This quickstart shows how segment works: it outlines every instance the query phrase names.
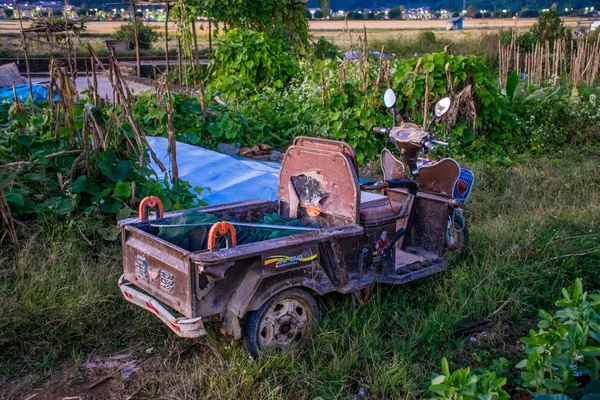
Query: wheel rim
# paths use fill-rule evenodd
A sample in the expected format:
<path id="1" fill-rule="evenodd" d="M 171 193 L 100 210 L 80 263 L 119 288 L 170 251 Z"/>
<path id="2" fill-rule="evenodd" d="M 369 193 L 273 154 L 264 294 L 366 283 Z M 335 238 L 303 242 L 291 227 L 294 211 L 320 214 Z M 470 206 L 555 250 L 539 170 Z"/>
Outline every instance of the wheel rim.
<path id="1" fill-rule="evenodd" d="M 304 300 L 294 297 L 287 297 L 274 302 L 269 308 L 260 322 L 258 329 L 258 343 L 262 351 L 266 351 L 274 349 L 287 349 L 304 343 L 308 340 L 310 331 L 313 321 L 313 313 L 311 308 Z"/>

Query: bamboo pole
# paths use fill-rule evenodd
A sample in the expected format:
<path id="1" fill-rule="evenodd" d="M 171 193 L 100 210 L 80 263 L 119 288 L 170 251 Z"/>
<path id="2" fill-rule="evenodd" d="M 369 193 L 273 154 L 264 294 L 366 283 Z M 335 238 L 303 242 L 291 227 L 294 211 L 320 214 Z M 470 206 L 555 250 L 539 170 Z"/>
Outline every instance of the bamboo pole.
<path id="1" fill-rule="evenodd" d="M 178 55 L 178 82 L 181 87 L 182 84 L 182 55 L 181 40 L 179 36 L 177 37 Z"/>
<path id="2" fill-rule="evenodd" d="M 209 49 L 209 54 L 212 55 L 212 20 L 210 17 L 208 20 L 208 31 Z"/>
<path id="3" fill-rule="evenodd" d="M 137 21 L 138 23 L 137 13 L 136 15 L 134 0 L 131 0 L 131 6 L 134 17 L 134 34 L 135 40 L 136 62 L 136 74 L 139 78 L 141 75 L 141 71 L 140 50 L 139 45 L 138 30 Z"/>
<path id="4" fill-rule="evenodd" d="M 22 45 L 23 45 L 24 51 L 25 60 L 27 77 L 29 86 L 30 94 L 30 98 L 33 102 L 33 92 L 31 78 L 30 74 L 30 70 L 28 54 L 28 50 L 23 27 L 22 19 L 19 6 L 19 1 L 15 0 L 15 6 L 20 25 Z"/>
<path id="5" fill-rule="evenodd" d="M 192 20 L 193 44 L 194 42 L 194 70 L 198 70 L 200 62 L 199 61 L 199 51 L 197 37 L 196 20 L 195 16 Z"/>
<path id="6" fill-rule="evenodd" d="M 168 30 L 168 25 L 170 10 L 170 3 L 167 3 L 166 8 L 165 30 L 165 52 L 166 74 L 168 79 L 170 66 L 169 63 L 169 47 L 168 43 L 169 39 Z"/>

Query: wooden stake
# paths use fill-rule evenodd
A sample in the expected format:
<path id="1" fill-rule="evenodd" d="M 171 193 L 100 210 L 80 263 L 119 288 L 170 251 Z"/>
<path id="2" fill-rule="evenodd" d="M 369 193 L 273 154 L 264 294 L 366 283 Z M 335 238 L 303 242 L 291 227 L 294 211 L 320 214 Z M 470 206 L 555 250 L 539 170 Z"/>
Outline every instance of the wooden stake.
<path id="1" fill-rule="evenodd" d="M 134 30 L 135 44 L 136 58 L 137 74 L 136 74 L 139 78 L 141 75 L 141 71 L 140 50 L 139 46 L 138 29 L 137 24 L 138 20 L 135 8 L 134 0 L 131 0 L 131 6 L 134 17 Z"/>
<path id="2" fill-rule="evenodd" d="M 22 45 L 23 45 L 26 66 L 26 70 L 29 87 L 31 100 L 33 101 L 33 94 L 32 83 L 30 74 L 30 70 L 28 54 L 28 49 L 25 37 L 21 15 L 19 5 L 19 1 L 15 0 L 15 6 L 20 25 Z"/>
<path id="3" fill-rule="evenodd" d="M 166 68 L 166 72 L 167 78 L 169 75 L 169 44 L 168 25 L 170 10 L 170 3 L 167 3 L 166 8 L 165 30 L 165 56 Z"/>

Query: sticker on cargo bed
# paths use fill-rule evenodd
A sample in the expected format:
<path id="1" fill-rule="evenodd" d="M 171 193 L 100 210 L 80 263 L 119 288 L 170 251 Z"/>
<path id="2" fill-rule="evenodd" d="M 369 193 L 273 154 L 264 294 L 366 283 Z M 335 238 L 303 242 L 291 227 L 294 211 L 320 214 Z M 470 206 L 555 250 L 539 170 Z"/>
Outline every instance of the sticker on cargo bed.
<path id="1" fill-rule="evenodd" d="M 264 263 L 265 266 L 275 264 L 275 267 L 278 268 L 297 264 L 301 262 L 307 262 L 315 260 L 318 256 L 318 254 L 313 254 L 312 250 L 308 249 L 301 254 L 293 256 L 279 255 L 271 256 L 266 259 Z"/>
<path id="2" fill-rule="evenodd" d="M 147 269 L 148 267 L 147 263 L 144 257 L 138 255 L 135 260 L 135 273 L 139 280 L 140 279 L 147 279 L 148 277 Z"/>

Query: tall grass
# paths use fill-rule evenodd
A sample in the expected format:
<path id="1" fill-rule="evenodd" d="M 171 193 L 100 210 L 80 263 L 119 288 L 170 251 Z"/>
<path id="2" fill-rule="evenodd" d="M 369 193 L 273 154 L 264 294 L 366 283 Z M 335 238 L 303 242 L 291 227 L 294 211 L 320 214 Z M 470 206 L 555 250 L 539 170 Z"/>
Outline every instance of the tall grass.
<path id="1" fill-rule="evenodd" d="M 348 296 L 330 295 L 320 299 L 322 319 L 308 348 L 298 354 L 279 354 L 252 361 L 241 344 L 218 334 L 218 325 L 209 325 L 210 336 L 195 341 L 179 339 L 150 314 L 124 302 L 115 283 L 121 271 L 119 244 L 95 241 L 93 246 L 87 246 L 72 223 L 40 230 L 22 249 L 1 248 L 0 257 L 9 256 L 9 262 L 17 268 L 20 277 L 0 281 L 0 375 L 17 376 L 29 371 L 39 374 L 62 363 L 75 366 L 92 352 L 102 354 L 132 346 L 141 350 L 153 346 L 160 359 L 159 367 L 139 376 L 140 394 L 149 398 L 257 398 L 352 398 L 362 388 L 368 398 L 423 398 L 426 382 L 439 367 L 439 360 L 445 355 L 455 364 L 476 366 L 479 361 L 503 356 L 515 361 L 522 352 L 517 340 L 535 321 L 538 308 L 550 309 L 561 288 L 580 276 L 591 291 L 600 288 L 600 176 L 598 172 L 600 150 L 585 152 L 571 151 L 552 159 L 523 159 L 513 166 L 470 165 L 476 175 L 475 187 L 466 210 L 471 237 L 471 250 L 464 256 L 451 258 L 448 272 L 403 286 L 378 286 L 367 305 L 354 309 Z M 473 333 L 474 341 L 453 332 L 486 321 L 484 333 Z"/>
<path id="2" fill-rule="evenodd" d="M 419 56 L 426 54 L 443 51 L 448 46 L 449 50 L 452 54 L 485 56 L 490 59 L 490 63 L 494 63 L 498 56 L 498 41 L 500 37 L 499 31 L 483 32 L 460 32 L 450 38 L 443 35 L 439 32 L 431 31 L 421 31 L 416 33 L 412 32 L 391 35 L 391 37 L 386 39 L 377 38 L 369 41 L 369 48 L 373 51 L 380 51 L 383 46 L 386 54 L 392 54 L 396 57 L 401 58 L 413 57 L 416 53 Z"/>

